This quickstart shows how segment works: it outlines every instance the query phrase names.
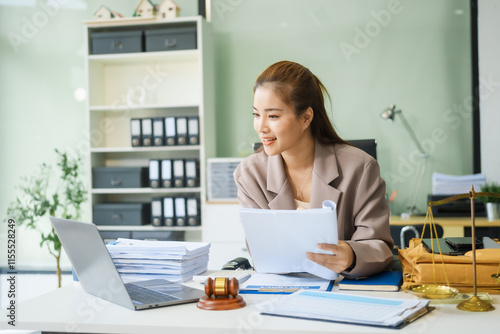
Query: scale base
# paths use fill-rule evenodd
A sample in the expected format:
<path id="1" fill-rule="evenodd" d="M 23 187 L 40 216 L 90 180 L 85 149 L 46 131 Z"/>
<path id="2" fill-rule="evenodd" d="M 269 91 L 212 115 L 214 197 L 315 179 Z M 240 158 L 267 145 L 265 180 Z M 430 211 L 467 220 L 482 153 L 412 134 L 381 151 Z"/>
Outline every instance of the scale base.
<path id="1" fill-rule="evenodd" d="M 472 312 L 484 312 L 491 311 L 495 309 L 496 308 L 489 303 L 489 302 L 481 300 L 478 296 L 474 296 L 467 300 L 462 302 L 457 305 L 457 308 L 461 310 Z"/>

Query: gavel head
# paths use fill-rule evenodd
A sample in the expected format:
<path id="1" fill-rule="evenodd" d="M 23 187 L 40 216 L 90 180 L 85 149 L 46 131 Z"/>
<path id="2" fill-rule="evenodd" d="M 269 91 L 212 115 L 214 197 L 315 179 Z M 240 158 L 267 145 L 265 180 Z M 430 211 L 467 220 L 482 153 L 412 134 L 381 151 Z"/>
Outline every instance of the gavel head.
<path id="1" fill-rule="evenodd" d="M 239 288 L 239 284 L 238 280 L 234 277 L 230 279 L 226 277 L 216 277 L 213 279 L 209 277 L 205 283 L 205 292 L 208 297 L 214 296 L 215 298 L 220 297 L 225 298 L 229 298 L 230 295 L 234 297 L 238 296 Z"/>

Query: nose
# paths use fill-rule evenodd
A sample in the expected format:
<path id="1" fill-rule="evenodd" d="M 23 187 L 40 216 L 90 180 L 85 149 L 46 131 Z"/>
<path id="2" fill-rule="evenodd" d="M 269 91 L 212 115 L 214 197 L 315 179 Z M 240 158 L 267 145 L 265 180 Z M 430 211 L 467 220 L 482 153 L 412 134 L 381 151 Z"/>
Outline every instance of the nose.
<path id="1" fill-rule="evenodd" d="M 259 133 L 264 133 L 268 132 L 268 129 L 266 119 L 265 117 L 254 118 L 254 127 L 256 132 Z"/>

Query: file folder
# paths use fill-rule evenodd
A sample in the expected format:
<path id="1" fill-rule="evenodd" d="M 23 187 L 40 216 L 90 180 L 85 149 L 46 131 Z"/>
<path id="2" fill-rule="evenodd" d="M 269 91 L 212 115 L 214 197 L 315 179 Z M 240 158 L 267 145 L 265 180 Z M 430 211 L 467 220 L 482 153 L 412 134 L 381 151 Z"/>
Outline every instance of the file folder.
<path id="1" fill-rule="evenodd" d="M 175 117 L 166 117 L 165 120 L 165 143 L 167 146 L 171 146 L 176 145 L 176 121 Z"/>
<path id="2" fill-rule="evenodd" d="M 184 197 L 177 197 L 174 199 L 175 211 L 175 218 L 176 226 L 185 226 L 186 224 L 186 202 Z"/>
<path id="3" fill-rule="evenodd" d="M 200 225 L 199 214 L 199 202 L 197 198 L 195 197 L 187 197 L 186 200 L 187 225 L 192 226 L 196 226 Z"/>
<path id="4" fill-rule="evenodd" d="M 175 216 L 174 211 L 174 198 L 170 197 L 164 197 L 163 200 L 163 213 L 164 225 L 167 226 L 172 227 L 170 226 L 175 226 L 175 222 L 174 220 Z"/>
<path id="5" fill-rule="evenodd" d="M 185 173 L 184 166 L 185 168 L 184 160 L 180 159 L 175 159 L 177 160 L 173 160 L 173 169 L 174 187 L 179 188 L 185 187 Z"/>
<path id="6" fill-rule="evenodd" d="M 163 222 L 162 211 L 162 198 L 153 198 L 151 204 L 151 222 L 153 226 L 161 226 Z"/>
<path id="7" fill-rule="evenodd" d="M 189 117 L 187 123 L 188 121 L 188 143 L 191 145 L 198 145 L 199 143 L 199 118 L 197 117 Z"/>
<path id="8" fill-rule="evenodd" d="M 151 188 L 159 188 L 160 186 L 160 161 L 158 160 L 150 160 L 149 163 L 149 184 Z"/>
<path id="9" fill-rule="evenodd" d="M 187 118 L 185 117 L 177 117 L 176 120 L 176 139 L 177 145 L 186 145 L 187 143 Z"/>
<path id="10" fill-rule="evenodd" d="M 161 186 L 164 188 L 170 188 L 173 186 L 172 177 L 172 160 L 170 159 L 164 159 L 166 160 L 161 160 Z"/>
<path id="11" fill-rule="evenodd" d="M 152 119 L 148 118 L 146 118 L 141 120 L 142 140 L 142 146 L 151 146 L 152 144 Z"/>
<path id="12" fill-rule="evenodd" d="M 131 139 L 131 143 L 132 147 L 137 147 L 142 146 L 141 125 L 141 120 L 136 118 L 135 119 L 131 119 L 130 123 Z"/>
<path id="13" fill-rule="evenodd" d="M 189 188 L 197 187 L 199 184 L 199 167 L 198 160 L 196 159 L 186 159 L 185 162 L 185 171 L 186 187 L 191 187 Z"/>
<path id="14" fill-rule="evenodd" d="M 153 145 L 156 146 L 163 146 L 164 144 L 164 119 L 162 118 L 154 118 L 153 121 Z"/>

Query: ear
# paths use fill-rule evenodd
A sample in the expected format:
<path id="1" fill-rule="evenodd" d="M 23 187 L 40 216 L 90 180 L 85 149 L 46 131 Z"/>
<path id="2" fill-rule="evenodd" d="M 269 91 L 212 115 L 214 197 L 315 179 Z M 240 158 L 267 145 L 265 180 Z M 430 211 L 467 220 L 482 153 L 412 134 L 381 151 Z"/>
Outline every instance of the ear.
<path id="1" fill-rule="evenodd" d="M 310 107 L 309 106 L 303 114 L 302 113 L 303 124 L 304 122 L 304 127 L 307 128 L 310 124 L 312 121 L 314 116 L 314 112 L 312 108 Z"/>

